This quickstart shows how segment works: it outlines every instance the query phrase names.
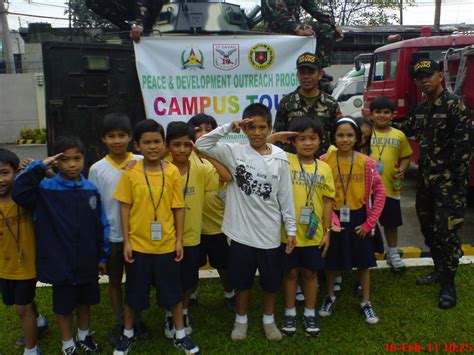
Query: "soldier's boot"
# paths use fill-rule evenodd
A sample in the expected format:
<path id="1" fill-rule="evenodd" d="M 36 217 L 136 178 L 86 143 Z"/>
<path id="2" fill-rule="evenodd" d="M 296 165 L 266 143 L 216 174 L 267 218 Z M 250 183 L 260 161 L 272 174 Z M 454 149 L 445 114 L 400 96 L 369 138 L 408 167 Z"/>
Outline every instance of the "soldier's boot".
<path id="1" fill-rule="evenodd" d="M 455 285 L 454 281 L 455 275 L 455 271 L 446 271 L 442 273 L 440 283 L 441 281 L 441 287 L 439 299 L 439 303 L 438 305 L 440 309 L 449 309 L 455 307 L 457 302 L 457 297 Z"/>
<path id="2" fill-rule="evenodd" d="M 416 285 L 420 286 L 431 285 L 440 282 L 441 276 L 443 272 L 443 268 L 437 257 L 433 254 L 434 267 L 434 271 L 433 271 L 427 275 L 416 280 Z"/>

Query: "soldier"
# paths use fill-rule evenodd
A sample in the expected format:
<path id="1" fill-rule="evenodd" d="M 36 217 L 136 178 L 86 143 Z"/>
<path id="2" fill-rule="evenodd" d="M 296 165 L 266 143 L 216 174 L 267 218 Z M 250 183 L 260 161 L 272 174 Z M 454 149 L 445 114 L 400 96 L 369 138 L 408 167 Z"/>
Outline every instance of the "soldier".
<path id="1" fill-rule="evenodd" d="M 335 22 L 333 17 L 320 11 L 314 0 L 261 0 L 261 11 L 263 19 L 266 23 L 269 30 L 273 32 L 292 34 L 302 36 L 317 36 L 317 48 L 316 55 L 320 58 L 321 62 L 322 68 L 330 66 L 330 55 L 332 51 L 333 40 L 340 41 L 344 38 L 341 28 L 335 26 Z M 308 13 L 318 22 L 312 25 L 303 24 L 300 20 L 300 8 L 304 9 Z"/>
<path id="2" fill-rule="evenodd" d="M 134 1 L 128 0 L 86 0 L 87 7 L 102 17 L 106 19 L 123 31 L 130 31 L 130 36 L 135 42 L 139 42 L 142 33 L 149 34 L 153 31 L 153 26 L 164 4 L 164 0 L 138 0 Z"/>
<path id="3" fill-rule="evenodd" d="M 454 280 L 459 261 L 463 254 L 458 231 L 463 224 L 468 190 L 468 166 L 471 154 L 470 136 L 471 111 L 461 97 L 450 93 L 442 87 L 443 74 L 436 62 L 430 59 L 421 59 L 415 65 L 412 72 L 416 85 L 426 96 L 426 100 L 418 106 L 409 120 L 408 135 L 415 135 L 421 150 L 419 163 L 416 198 L 416 209 L 425 243 L 430 249 L 435 267 L 433 272 L 417 280 L 416 285 L 426 285 L 439 282 L 441 286 L 438 308 L 445 309 L 455 307 L 457 299 Z"/>
<path id="4" fill-rule="evenodd" d="M 319 89 L 318 84 L 322 76 L 322 66 L 317 56 L 309 52 L 305 52 L 299 56 L 296 63 L 297 75 L 300 85 L 295 91 L 282 98 L 278 107 L 274 127 L 274 132 L 287 131 L 291 121 L 300 117 L 309 116 L 320 120 L 324 129 L 324 133 L 318 154 L 325 153 L 329 146 L 329 133 L 333 124 L 342 116 L 338 103 L 334 98 Z M 291 145 L 284 145 L 285 150 L 290 151 L 294 147 Z"/>

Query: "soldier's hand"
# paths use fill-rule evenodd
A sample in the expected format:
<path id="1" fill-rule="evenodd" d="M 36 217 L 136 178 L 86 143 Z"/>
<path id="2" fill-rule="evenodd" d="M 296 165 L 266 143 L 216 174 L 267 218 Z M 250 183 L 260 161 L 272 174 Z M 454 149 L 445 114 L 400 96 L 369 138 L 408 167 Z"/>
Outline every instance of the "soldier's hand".
<path id="1" fill-rule="evenodd" d="M 342 29 L 340 27 L 336 27 L 335 30 L 335 38 L 336 42 L 339 42 L 343 40 L 344 36 Z"/>
<path id="2" fill-rule="evenodd" d="M 306 25 L 305 27 L 296 31 L 295 34 L 299 36 L 305 36 L 309 37 L 316 36 L 316 35 L 314 31 L 310 26 Z"/>
<path id="3" fill-rule="evenodd" d="M 132 40 L 137 43 L 140 41 L 141 36 L 143 32 L 143 27 L 141 26 L 136 26 L 130 31 L 129 35 Z"/>

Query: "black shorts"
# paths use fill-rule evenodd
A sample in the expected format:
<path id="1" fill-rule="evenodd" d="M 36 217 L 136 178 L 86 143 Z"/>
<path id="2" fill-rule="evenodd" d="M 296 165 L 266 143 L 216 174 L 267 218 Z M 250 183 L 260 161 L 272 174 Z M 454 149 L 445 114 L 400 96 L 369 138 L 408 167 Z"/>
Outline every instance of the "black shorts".
<path id="1" fill-rule="evenodd" d="M 227 236 L 222 233 L 215 235 L 201 235 L 200 254 L 200 267 L 205 266 L 207 263 L 208 258 L 210 266 L 216 269 L 223 270 L 227 269 L 229 253 L 229 245 L 227 241 Z"/>
<path id="2" fill-rule="evenodd" d="M 52 285 L 53 295 L 53 310 L 56 314 L 63 315 L 68 315 L 73 313 L 77 306 L 82 305 L 95 305 L 100 303 L 100 292 L 98 280 L 89 284 L 77 285 Z"/>
<path id="3" fill-rule="evenodd" d="M 381 225 L 387 228 L 395 228 L 399 227 L 403 224 L 402 219 L 400 201 L 401 200 L 388 197 L 387 196 L 384 208 L 380 216 L 379 221 Z"/>
<path id="4" fill-rule="evenodd" d="M 260 284 L 263 291 L 272 293 L 278 291 L 281 286 L 283 269 L 283 259 L 282 250 L 280 246 L 276 248 L 268 249 L 261 249 L 249 246 L 233 241 L 232 240 L 229 252 L 228 277 L 230 285 L 234 288 L 240 290 L 247 290 L 252 288 L 257 268 L 260 276 Z"/>
<path id="5" fill-rule="evenodd" d="M 180 262 L 175 262 L 176 253 L 174 252 L 163 254 L 146 254 L 133 251 L 134 262 L 128 265 L 127 269 L 125 302 L 128 306 L 137 311 L 143 310 L 149 308 L 149 295 L 151 287 L 154 286 L 157 292 L 157 304 L 164 308 L 169 308 L 182 302 L 182 291 L 180 279 Z"/>
<path id="6" fill-rule="evenodd" d="M 111 242 L 111 252 L 107 264 L 107 273 L 109 277 L 109 282 L 112 284 L 121 284 L 122 281 L 125 264 L 123 253 L 123 242 Z"/>
<path id="7" fill-rule="evenodd" d="M 3 301 L 6 306 L 18 305 L 21 306 L 27 305 L 32 303 L 35 297 L 36 285 L 36 279 L 18 280 L 0 279 L 0 290 L 2 294 Z"/>
<path id="8" fill-rule="evenodd" d="M 307 269 L 311 271 L 318 271 L 324 269 L 324 259 L 322 256 L 322 249 L 319 248 L 319 246 L 295 247 L 291 254 L 286 254 L 285 252 L 286 244 L 282 244 L 282 251 L 284 255 L 285 262 L 284 263 L 285 267 L 285 271 L 289 271 L 295 268 L 302 268 Z"/>
<path id="9" fill-rule="evenodd" d="M 185 290 L 196 288 L 199 278 L 200 256 L 200 246 L 198 245 L 196 246 L 184 247 L 184 257 L 180 263 L 181 284 L 183 292 Z"/>

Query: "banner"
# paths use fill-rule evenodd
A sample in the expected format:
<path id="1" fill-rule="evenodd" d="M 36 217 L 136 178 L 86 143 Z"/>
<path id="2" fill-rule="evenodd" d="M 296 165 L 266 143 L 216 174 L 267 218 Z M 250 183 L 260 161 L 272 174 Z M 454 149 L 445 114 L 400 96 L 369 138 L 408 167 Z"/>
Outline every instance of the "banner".
<path id="1" fill-rule="evenodd" d="M 244 108 L 251 103 L 259 102 L 270 108 L 274 117 L 279 102 L 283 95 L 290 93 L 298 86 L 295 65 L 297 57 L 304 52 L 314 52 L 316 45 L 315 38 L 281 35 L 258 35 L 220 36 L 168 36 L 143 38 L 135 47 L 136 62 L 147 118 L 153 118 L 166 127 L 169 122 L 179 120 L 186 120 L 198 113 L 205 113 L 214 117 L 220 125 L 240 118 Z"/>

